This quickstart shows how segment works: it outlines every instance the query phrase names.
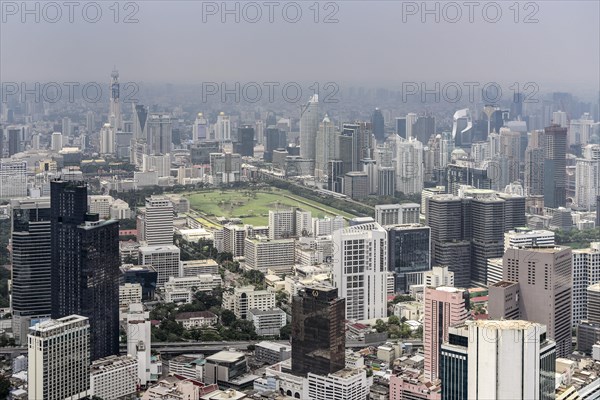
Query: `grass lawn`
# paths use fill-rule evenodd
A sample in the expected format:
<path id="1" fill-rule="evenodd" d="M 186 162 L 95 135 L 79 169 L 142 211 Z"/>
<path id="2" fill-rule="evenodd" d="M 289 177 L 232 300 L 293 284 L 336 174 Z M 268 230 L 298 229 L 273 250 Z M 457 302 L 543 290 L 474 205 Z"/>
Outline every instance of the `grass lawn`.
<path id="1" fill-rule="evenodd" d="M 190 202 L 190 208 L 203 213 L 209 218 L 222 216 L 241 218 L 244 223 L 260 226 L 268 224 L 268 210 L 287 209 L 295 206 L 311 212 L 313 217 L 319 217 L 340 215 L 351 219 L 354 215 L 296 196 L 285 190 L 273 188 L 272 192 L 264 191 L 254 192 L 246 190 L 219 190 L 201 191 L 187 196 Z"/>

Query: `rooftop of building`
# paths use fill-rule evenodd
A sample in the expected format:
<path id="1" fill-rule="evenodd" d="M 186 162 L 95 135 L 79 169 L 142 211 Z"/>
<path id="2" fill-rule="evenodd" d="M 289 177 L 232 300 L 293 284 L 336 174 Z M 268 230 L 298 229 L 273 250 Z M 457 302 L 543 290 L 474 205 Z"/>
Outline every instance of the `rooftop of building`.
<path id="1" fill-rule="evenodd" d="M 175 319 L 178 320 L 183 320 L 195 318 L 217 318 L 216 314 L 213 313 L 209 311 L 197 311 L 193 312 L 185 312 L 179 313 L 177 314 Z"/>
<path id="2" fill-rule="evenodd" d="M 248 312 L 252 314 L 257 316 L 264 315 L 275 315 L 273 314 L 281 315 L 285 315 L 285 312 L 279 308 L 276 308 L 278 307 L 268 310 L 250 309 Z"/>
<path id="3" fill-rule="evenodd" d="M 517 284 L 519 283 L 507 281 L 500 281 L 496 283 L 490 286 L 493 287 L 499 287 L 504 288 L 512 286 Z"/>
<path id="4" fill-rule="evenodd" d="M 121 368 L 127 366 L 137 364 L 137 360 L 129 356 L 119 356 L 114 355 L 99 359 L 93 362 L 90 367 L 90 374 L 98 374 Z"/>
<path id="5" fill-rule="evenodd" d="M 245 358 L 245 354 L 240 352 L 230 351 L 221 351 L 205 359 L 208 361 L 233 363 Z"/>
<path id="6" fill-rule="evenodd" d="M 268 349 L 274 351 L 278 352 L 282 349 L 287 350 L 285 351 L 291 350 L 291 346 L 288 344 L 269 341 L 262 341 L 258 343 L 257 342 L 256 346 Z"/>

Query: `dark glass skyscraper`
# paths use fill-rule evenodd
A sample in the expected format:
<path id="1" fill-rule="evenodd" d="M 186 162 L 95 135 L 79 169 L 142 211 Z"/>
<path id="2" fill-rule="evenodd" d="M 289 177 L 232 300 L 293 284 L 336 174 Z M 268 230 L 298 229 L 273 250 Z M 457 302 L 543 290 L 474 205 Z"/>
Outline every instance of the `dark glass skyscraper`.
<path id="1" fill-rule="evenodd" d="M 56 180 L 51 183 L 51 222 L 52 266 L 51 284 L 52 288 L 52 318 L 59 318 L 73 314 L 81 315 L 90 318 L 90 328 L 91 360 L 119 354 L 119 326 L 118 291 L 120 270 L 119 241 L 118 243 L 119 227 L 117 220 L 100 221 L 98 215 L 87 213 L 87 187 L 81 182 Z"/>
<path id="2" fill-rule="evenodd" d="M 545 128 L 543 137 L 544 143 L 544 206 L 551 208 L 565 207 L 566 203 L 566 157 L 567 135 L 567 128 L 555 124 Z"/>
<path id="3" fill-rule="evenodd" d="M 379 108 L 376 108 L 373 113 L 371 123 L 373 133 L 377 142 L 383 142 L 385 139 L 385 126 L 383 114 Z"/>
<path id="4" fill-rule="evenodd" d="M 337 298 L 337 289 L 317 287 L 303 289 L 292 300 L 292 373 L 305 376 L 309 372 L 322 375 L 326 375 L 345 368 L 345 299 Z"/>
<path id="5" fill-rule="evenodd" d="M 423 272 L 429 270 L 431 266 L 430 261 L 430 228 L 419 224 L 408 224 L 404 225 L 387 226 L 388 234 L 388 258 L 390 271 L 394 273 L 395 279 L 395 292 L 406 292 L 411 284 L 421 284 Z"/>
<path id="6" fill-rule="evenodd" d="M 12 249 L 12 291 L 13 331 L 16 342 L 22 344 L 27 343 L 28 327 L 42 319 L 49 318 L 51 313 L 51 246 L 50 233 L 51 229 L 50 214 L 50 199 L 46 197 L 37 199 L 16 199 L 11 201 L 12 233 L 11 237 Z"/>
<path id="7" fill-rule="evenodd" d="M 255 132 L 253 127 L 248 125 L 244 125 L 238 129 L 238 141 L 235 150 L 238 153 L 242 156 L 254 157 L 254 140 Z"/>

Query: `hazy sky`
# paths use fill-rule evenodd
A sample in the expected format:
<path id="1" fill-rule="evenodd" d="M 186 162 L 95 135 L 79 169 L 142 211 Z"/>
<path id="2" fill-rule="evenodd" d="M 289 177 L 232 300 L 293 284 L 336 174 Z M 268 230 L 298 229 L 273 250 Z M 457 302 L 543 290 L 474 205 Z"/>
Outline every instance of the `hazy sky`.
<path id="1" fill-rule="evenodd" d="M 428 7 L 439 7 L 440 22 L 436 24 L 434 14 L 422 16 L 421 2 L 383 1 L 344 1 L 319 3 L 319 23 L 314 23 L 314 1 L 298 2 L 303 13 L 298 23 L 289 23 L 282 17 L 284 2 L 275 2 L 274 23 L 269 22 L 269 7 L 256 1 L 262 13 L 260 20 L 254 24 L 243 20 L 256 16 L 256 7 L 241 8 L 246 2 L 239 2 L 241 22 L 236 24 L 234 15 L 226 15 L 226 23 L 221 22 L 223 2 L 177 1 L 139 1 L 125 9 L 122 2 L 117 24 L 111 1 L 99 2 L 103 15 L 97 23 L 86 22 L 82 15 L 82 4 L 74 10 L 74 23 L 69 22 L 68 7 L 61 7 L 62 17 L 55 23 L 47 22 L 57 14 L 53 9 L 40 10 L 40 23 L 34 22 L 34 15 L 27 15 L 28 20 L 22 24 L 23 10 L 14 10 L 21 2 L 3 2 L 0 38 L 0 77 L 2 81 L 106 81 L 114 64 L 119 69 L 122 81 L 181 83 L 215 81 L 333 81 L 348 84 L 397 86 L 406 81 L 458 81 L 537 82 L 541 89 L 557 90 L 584 89 L 597 94 L 600 87 L 600 1 L 553 1 L 521 2 L 516 24 L 514 1 L 480 2 L 473 12 L 474 23 L 469 23 L 469 10 L 462 0 L 458 2 L 462 16 L 456 24 L 445 21 L 455 18 L 457 9 L 442 3 L 429 2 Z M 132 12 L 139 23 L 122 23 L 125 16 Z M 503 12 L 497 23 L 486 22 L 496 17 L 496 3 Z M 286 19 L 295 18 L 295 7 L 288 5 Z M 325 16 L 333 12 L 337 23 L 324 23 Z M 95 9 L 87 8 L 88 19 L 95 18 Z M 523 23 L 529 14 L 539 22 Z M 203 10 L 215 11 L 216 15 L 203 14 Z M 237 2 L 227 2 L 228 7 L 234 8 Z"/>

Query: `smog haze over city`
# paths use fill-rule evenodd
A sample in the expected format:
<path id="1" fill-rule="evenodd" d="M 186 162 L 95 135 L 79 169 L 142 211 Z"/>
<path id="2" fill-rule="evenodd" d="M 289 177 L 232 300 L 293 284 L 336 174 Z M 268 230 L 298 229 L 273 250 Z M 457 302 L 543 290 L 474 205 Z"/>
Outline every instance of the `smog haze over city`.
<path id="1" fill-rule="evenodd" d="M 399 0 L 217 1 L 10 1 L 0 0 L 0 399 L 23 400 L 517 400 L 600 400 L 600 0 L 408 1 Z"/>

